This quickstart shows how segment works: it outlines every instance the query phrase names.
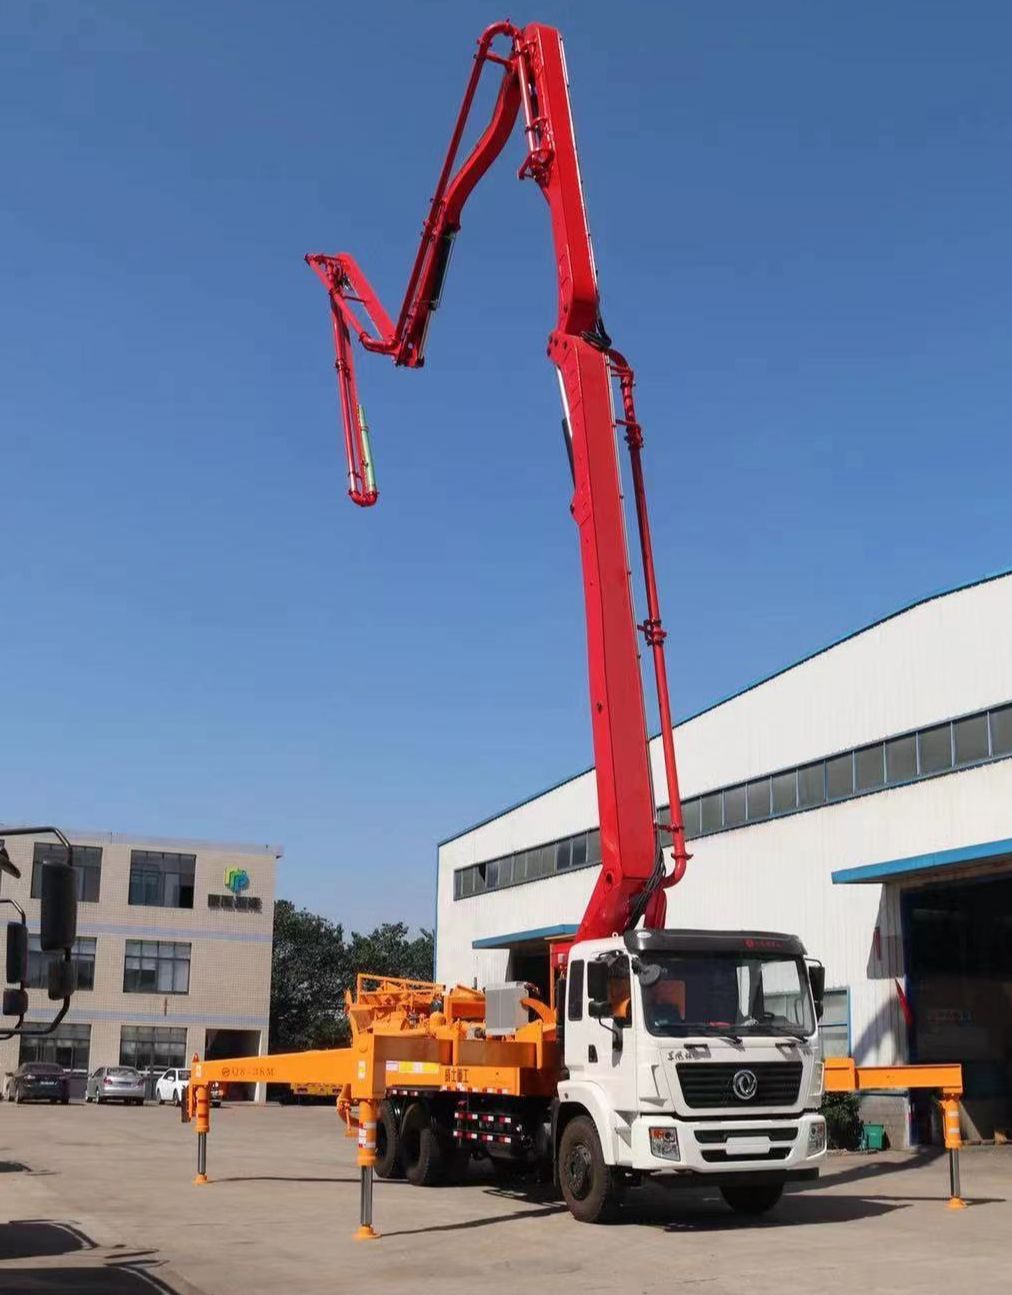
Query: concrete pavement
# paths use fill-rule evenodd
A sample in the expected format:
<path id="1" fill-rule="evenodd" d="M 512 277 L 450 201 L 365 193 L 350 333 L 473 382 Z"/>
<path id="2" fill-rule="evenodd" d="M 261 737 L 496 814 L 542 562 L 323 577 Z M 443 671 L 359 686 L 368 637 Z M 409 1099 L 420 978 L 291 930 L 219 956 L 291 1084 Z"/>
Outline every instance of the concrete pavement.
<path id="1" fill-rule="evenodd" d="M 741 1221 L 713 1194 L 637 1191 L 616 1226 L 593 1228 L 575 1223 L 556 1199 L 541 1189 L 506 1191 L 480 1170 L 462 1187 L 422 1190 L 400 1183 L 378 1183 L 375 1203 L 379 1242 L 355 1243 L 359 1189 L 354 1147 L 329 1108 L 227 1106 L 213 1114 L 208 1157 L 211 1185 L 194 1188 L 195 1137 L 171 1108 L 9 1106 L 0 1104 L 0 1290 L 6 1295 L 146 1294 L 153 1289 L 184 1295 L 252 1295 L 267 1291 L 298 1295 L 348 1290 L 367 1295 L 438 1289 L 447 1293 L 580 1292 L 670 1292 L 674 1285 L 697 1286 L 709 1295 L 782 1295 L 786 1287 L 805 1292 L 839 1286 L 867 1295 L 938 1295 L 951 1291 L 1003 1295 L 1012 1286 L 1006 1241 L 1012 1228 L 1012 1148 L 963 1152 L 963 1181 L 971 1208 L 957 1213 L 944 1208 L 947 1179 L 944 1159 L 903 1153 L 834 1157 L 818 1189 L 790 1193 L 773 1213 L 758 1221 Z"/>

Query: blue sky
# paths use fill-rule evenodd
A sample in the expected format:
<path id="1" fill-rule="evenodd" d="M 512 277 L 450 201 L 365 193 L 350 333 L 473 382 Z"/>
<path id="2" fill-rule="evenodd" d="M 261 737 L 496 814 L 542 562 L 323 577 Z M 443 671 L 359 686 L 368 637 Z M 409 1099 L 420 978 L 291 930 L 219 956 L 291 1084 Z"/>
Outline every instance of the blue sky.
<path id="1" fill-rule="evenodd" d="M 306 250 L 354 251 L 391 307 L 396 306 L 480 28 L 502 12 L 488 3 L 351 5 L 310 1 L 137 5 L 124 0 L 35 1 L 0 8 L 0 431 L 3 447 L 0 817 L 141 832 L 284 842 L 280 892 L 357 927 L 384 919 L 431 923 L 435 842 L 453 831 L 590 763 L 579 571 L 554 377 L 543 352 L 555 304 L 546 213 L 534 186 L 516 184 L 519 137 L 470 203 L 422 374 L 363 357 L 359 370 L 384 497 L 367 515 L 346 502 L 325 297 L 301 259 Z M 686 714 L 921 594 L 1009 565 L 1012 80 L 1007 69 L 1012 13 L 1006 4 L 762 5 L 542 3 L 528 16 L 563 28 L 607 326 L 637 369 L 676 714 Z"/>

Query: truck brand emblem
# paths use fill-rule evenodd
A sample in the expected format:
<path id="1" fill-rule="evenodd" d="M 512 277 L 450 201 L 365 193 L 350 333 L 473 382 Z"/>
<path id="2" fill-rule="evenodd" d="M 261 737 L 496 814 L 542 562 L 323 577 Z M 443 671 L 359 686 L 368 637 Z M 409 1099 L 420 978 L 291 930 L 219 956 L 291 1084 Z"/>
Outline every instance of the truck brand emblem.
<path id="1" fill-rule="evenodd" d="M 747 1101 L 755 1097 L 758 1087 L 758 1081 L 754 1072 L 747 1069 L 741 1069 L 735 1072 L 732 1081 L 732 1089 L 734 1093 L 740 1100 Z"/>

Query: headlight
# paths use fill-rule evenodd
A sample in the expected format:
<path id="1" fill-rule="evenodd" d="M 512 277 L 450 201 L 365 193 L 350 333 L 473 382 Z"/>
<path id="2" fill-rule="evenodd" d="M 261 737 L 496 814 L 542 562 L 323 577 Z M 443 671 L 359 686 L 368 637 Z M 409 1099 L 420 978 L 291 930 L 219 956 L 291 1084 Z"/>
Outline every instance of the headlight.
<path id="1" fill-rule="evenodd" d="M 650 1127 L 649 1132 L 649 1138 L 651 1154 L 658 1157 L 670 1160 L 676 1160 L 680 1158 L 678 1134 L 676 1129 L 669 1127 Z"/>
<path id="2" fill-rule="evenodd" d="M 820 1119 L 811 1124 L 809 1128 L 808 1148 L 807 1155 L 811 1157 L 822 1153 L 826 1148 L 826 1124 L 824 1120 Z"/>
<path id="3" fill-rule="evenodd" d="M 816 1060 L 813 1064 L 812 1074 L 809 1091 L 809 1099 L 816 1102 L 821 1102 L 823 1096 L 824 1084 L 824 1063 L 820 1060 Z"/>

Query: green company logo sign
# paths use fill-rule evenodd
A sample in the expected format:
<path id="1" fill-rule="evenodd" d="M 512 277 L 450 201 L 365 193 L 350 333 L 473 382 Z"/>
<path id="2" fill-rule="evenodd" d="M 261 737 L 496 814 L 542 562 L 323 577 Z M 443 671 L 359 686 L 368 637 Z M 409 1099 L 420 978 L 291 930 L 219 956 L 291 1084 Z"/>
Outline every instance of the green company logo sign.
<path id="1" fill-rule="evenodd" d="M 248 873 L 244 868 L 230 867 L 225 871 L 224 880 L 225 886 L 234 896 L 238 896 L 250 888 L 250 878 Z"/>

